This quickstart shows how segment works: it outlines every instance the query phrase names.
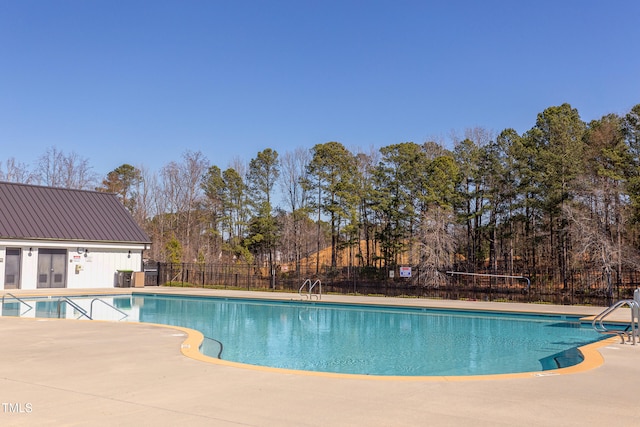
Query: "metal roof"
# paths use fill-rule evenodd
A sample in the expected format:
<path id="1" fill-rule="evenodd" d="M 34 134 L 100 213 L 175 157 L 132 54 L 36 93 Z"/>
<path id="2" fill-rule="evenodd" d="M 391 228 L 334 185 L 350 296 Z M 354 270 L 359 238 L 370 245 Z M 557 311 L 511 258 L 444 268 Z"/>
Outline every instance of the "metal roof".
<path id="1" fill-rule="evenodd" d="M 150 243 L 150 238 L 137 224 L 126 208 L 122 205 L 115 194 L 93 191 L 66 189 L 4 182 L 0 182 L 0 238 L 11 239 L 66 240 L 96 242 L 121 242 Z"/>

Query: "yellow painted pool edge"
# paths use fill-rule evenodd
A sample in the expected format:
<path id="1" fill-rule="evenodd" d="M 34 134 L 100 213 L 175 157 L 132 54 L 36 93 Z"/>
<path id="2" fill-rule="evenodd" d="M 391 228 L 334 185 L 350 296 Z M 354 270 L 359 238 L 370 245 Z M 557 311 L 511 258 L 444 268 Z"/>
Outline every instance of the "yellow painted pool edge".
<path id="1" fill-rule="evenodd" d="M 484 381 L 513 379 L 534 378 L 581 373 L 597 368 L 604 363 L 604 358 L 598 349 L 614 343 L 618 340 L 617 336 L 585 345 L 578 348 L 582 354 L 584 359 L 581 363 L 569 367 L 552 370 L 514 373 L 483 375 L 455 376 L 390 376 L 337 373 L 299 370 L 253 365 L 237 362 L 228 361 L 204 355 L 199 351 L 205 336 L 199 331 L 189 328 L 171 325 L 153 323 L 131 322 L 125 324 L 140 325 L 148 325 L 178 330 L 185 333 L 187 337 L 181 346 L 181 353 L 185 356 L 192 359 L 207 363 L 244 369 L 285 374 L 349 379 L 387 381 L 444 381 L 448 382 L 471 381 Z M 72 319 L 47 319 L 51 320 L 74 320 Z M 36 296 L 27 294 L 23 297 Z M 114 292 L 115 296 L 121 292 Z"/>
<path id="2" fill-rule="evenodd" d="M 471 381 L 481 381 L 515 379 L 534 378 L 582 373 L 591 370 L 603 365 L 604 358 L 598 349 L 617 342 L 618 338 L 614 337 L 579 347 L 584 359 L 581 363 L 569 367 L 552 370 L 503 374 L 458 376 L 390 376 L 336 373 L 298 370 L 261 366 L 223 360 L 208 356 L 200 352 L 200 348 L 205 336 L 199 331 L 184 327 L 160 324 L 144 323 L 146 325 L 150 325 L 170 328 L 184 332 L 187 336 L 181 346 L 181 353 L 188 358 L 207 363 L 237 368 L 284 374 L 362 380 L 391 381 L 444 381 L 448 382 Z"/>

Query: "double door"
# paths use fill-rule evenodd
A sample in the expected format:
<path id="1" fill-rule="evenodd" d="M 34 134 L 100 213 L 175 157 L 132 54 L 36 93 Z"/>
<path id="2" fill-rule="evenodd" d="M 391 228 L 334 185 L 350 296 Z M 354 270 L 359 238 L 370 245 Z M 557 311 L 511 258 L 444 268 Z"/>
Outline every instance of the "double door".
<path id="1" fill-rule="evenodd" d="M 37 288 L 62 288 L 66 287 L 67 255 L 67 251 L 63 249 L 39 249 L 38 254 L 38 279 Z"/>

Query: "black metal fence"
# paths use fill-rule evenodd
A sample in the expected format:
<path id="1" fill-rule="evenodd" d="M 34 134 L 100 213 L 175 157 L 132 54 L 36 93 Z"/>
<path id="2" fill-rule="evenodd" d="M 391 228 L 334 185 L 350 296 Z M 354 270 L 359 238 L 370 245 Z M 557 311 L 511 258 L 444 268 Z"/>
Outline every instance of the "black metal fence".
<path id="1" fill-rule="evenodd" d="M 634 289 L 640 286 L 640 271 L 623 271 L 619 275 L 614 272 L 609 276 L 600 271 L 573 271 L 563 280 L 541 273 L 522 274 L 523 278 L 489 277 L 480 274 L 509 275 L 501 272 L 478 271 L 471 275 L 449 274 L 444 271 L 422 271 L 416 267 L 411 268 L 409 276 L 407 268 L 393 270 L 355 267 L 324 268 L 316 274 L 315 268 L 301 269 L 294 271 L 283 271 L 280 267 L 273 273 L 267 268 L 243 265 L 182 263 L 178 264 L 160 263 L 146 266 L 145 282 L 147 286 L 161 285 L 253 290 L 298 292 L 305 280 L 321 281 L 323 293 L 409 297 L 493 301 L 530 302 L 575 305 L 609 305 L 616 300 L 632 298 Z"/>

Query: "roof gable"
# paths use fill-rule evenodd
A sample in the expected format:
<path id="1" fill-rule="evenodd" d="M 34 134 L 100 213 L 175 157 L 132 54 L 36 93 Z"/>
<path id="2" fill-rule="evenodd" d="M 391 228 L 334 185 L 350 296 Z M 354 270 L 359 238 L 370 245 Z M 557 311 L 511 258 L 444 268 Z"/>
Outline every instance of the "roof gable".
<path id="1" fill-rule="evenodd" d="M 120 202 L 115 194 L 92 191 L 59 188 L 0 182 L 0 238 L 19 239 L 44 239 L 89 241 L 150 243 L 150 239 Z"/>

